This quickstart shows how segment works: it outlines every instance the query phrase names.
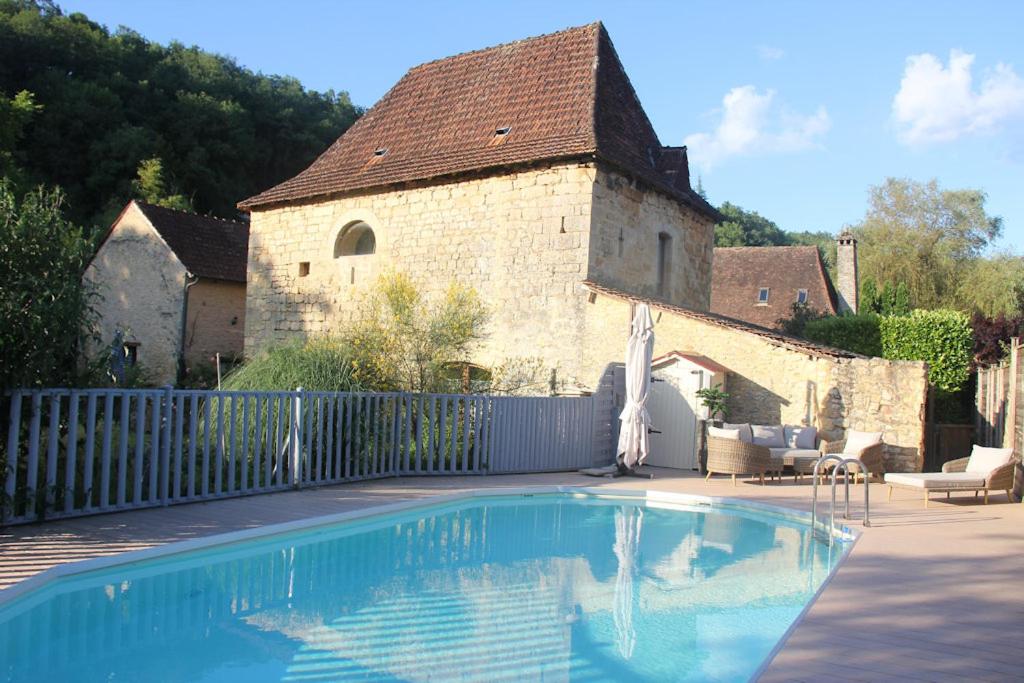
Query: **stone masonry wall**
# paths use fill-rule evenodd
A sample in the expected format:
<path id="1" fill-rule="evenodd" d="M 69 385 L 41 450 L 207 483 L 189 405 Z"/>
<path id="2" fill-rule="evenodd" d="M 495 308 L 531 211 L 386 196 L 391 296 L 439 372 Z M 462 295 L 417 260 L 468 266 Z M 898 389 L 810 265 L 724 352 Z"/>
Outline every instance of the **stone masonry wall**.
<path id="1" fill-rule="evenodd" d="M 281 207 L 253 212 L 251 223 L 245 342 L 247 356 L 290 337 L 341 330 L 358 309 L 359 301 L 381 272 L 392 270 L 408 274 L 429 294 L 439 294 L 454 280 L 477 289 L 492 315 L 487 341 L 472 360 L 489 367 L 511 358 L 538 358 L 562 380 L 584 382 L 579 349 L 585 342 L 580 335 L 586 293 L 580 285 L 585 278 L 621 285 L 639 295 L 655 287 L 658 232 L 673 234 L 672 300 L 706 308 L 710 289 L 710 259 L 713 230 L 709 220 L 657 193 L 636 188 L 621 177 L 588 164 L 564 163 L 505 175 L 341 198 L 314 204 Z M 334 257 L 334 244 L 341 230 L 360 220 L 374 229 L 377 251 L 371 255 Z M 624 231 L 624 257 L 617 256 L 619 227 Z"/>
<path id="2" fill-rule="evenodd" d="M 590 279 L 616 289 L 643 297 L 656 298 L 697 310 L 708 310 L 710 305 L 711 271 L 713 248 L 713 220 L 659 193 L 645 190 L 618 173 L 599 166 L 594 189 L 593 225 L 588 270 Z M 659 235 L 663 232 L 671 235 L 668 286 L 664 293 L 658 294 L 657 284 Z"/>
<path id="3" fill-rule="evenodd" d="M 729 394 L 730 421 L 766 424 L 805 424 L 817 426 L 824 439 L 842 439 L 846 429 L 883 432 L 886 445 L 886 461 L 889 471 L 920 471 L 922 464 L 926 375 L 924 363 L 888 361 L 881 359 L 838 359 L 814 355 L 775 344 L 755 334 L 702 321 L 655 306 L 655 358 L 672 350 L 697 352 L 729 368 L 725 387 Z M 582 348 L 584 375 L 595 384 L 610 364 L 623 362 L 631 312 L 629 301 L 600 294 L 587 308 L 582 336 L 587 340 Z"/>
<path id="4" fill-rule="evenodd" d="M 569 163 L 492 177 L 342 198 L 318 203 L 253 211 L 250 232 L 249 275 L 245 335 L 247 356 L 288 337 L 340 330 L 357 310 L 359 299 L 380 273 L 390 269 L 407 274 L 429 294 L 441 294 L 453 280 L 475 288 L 492 313 L 488 339 L 474 361 L 486 366 L 514 357 L 541 358 L 556 367 L 580 341 L 573 335 L 585 299 L 576 292 L 586 273 L 594 176 L 593 166 Z M 364 221 L 374 229 L 377 251 L 371 255 L 334 257 L 334 243 L 340 231 L 355 221 Z M 308 275 L 300 277 L 300 263 L 309 263 Z"/>
<path id="5" fill-rule="evenodd" d="M 175 381 L 180 346 L 182 301 L 186 270 L 135 205 L 130 205 L 83 274 L 84 281 L 94 284 L 100 297 L 97 302 L 99 343 L 89 340 L 86 345 L 86 355 L 90 358 L 110 354 L 110 344 L 119 329 L 127 341 L 138 341 L 138 362 L 156 383 L 166 383 Z"/>
<path id="6" fill-rule="evenodd" d="M 189 367 L 205 364 L 212 365 L 215 361 L 215 354 L 220 353 L 223 360 L 229 360 L 233 357 L 239 357 L 243 354 L 246 286 L 242 283 L 203 278 L 188 289 L 189 300 L 187 311 L 186 345 L 185 350 L 186 362 Z"/>

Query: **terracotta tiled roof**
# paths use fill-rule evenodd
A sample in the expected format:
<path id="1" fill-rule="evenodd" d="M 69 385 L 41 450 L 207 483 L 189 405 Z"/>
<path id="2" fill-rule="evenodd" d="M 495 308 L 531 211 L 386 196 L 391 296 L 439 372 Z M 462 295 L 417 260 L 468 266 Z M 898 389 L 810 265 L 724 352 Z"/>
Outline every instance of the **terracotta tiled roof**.
<path id="1" fill-rule="evenodd" d="M 794 246 L 790 247 L 743 247 L 715 248 L 713 258 L 711 312 L 750 322 L 765 327 L 776 327 L 779 320 L 791 316 L 793 302 L 797 302 L 798 290 L 807 290 L 807 303 L 810 308 L 829 314 L 836 314 L 836 307 L 834 293 L 817 248 L 813 246 Z M 759 290 L 764 287 L 769 288 L 768 303 L 762 304 L 758 302 Z"/>
<path id="2" fill-rule="evenodd" d="M 819 344 L 803 339 L 780 333 L 778 331 L 714 313 L 699 311 L 663 302 L 655 299 L 643 298 L 588 280 L 581 283 L 588 289 L 594 292 L 627 301 L 648 303 L 651 307 L 710 324 L 757 336 L 769 343 L 817 357 L 842 358 L 864 358 L 859 354 Z"/>
<path id="3" fill-rule="evenodd" d="M 199 277 L 241 282 L 246 282 L 249 224 L 174 210 L 136 201 L 135 203 L 190 273 Z"/>
<path id="4" fill-rule="evenodd" d="M 678 351 L 672 351 L 652 360 L 652 367 L 657 367 L 677 359 L 683 359 L 714 373 L 728 373 L 728 368 L 702 355 L 693 353 Z"/>
<path id="5" fill-rule="evenodd" d="M 717 212 L 690 189 L 684 148 L 663 148 L 638 100 L 602 24 L 593 24 L 438 60 L 414 67 L 306 170 L 295 177 L 238 204 L 246 209 L 331 195 L 561 159 L 601 158 L 673 197 L 717 218 Z M 508 128 L 507 135 L 496 135 L 496 130 Z"/>

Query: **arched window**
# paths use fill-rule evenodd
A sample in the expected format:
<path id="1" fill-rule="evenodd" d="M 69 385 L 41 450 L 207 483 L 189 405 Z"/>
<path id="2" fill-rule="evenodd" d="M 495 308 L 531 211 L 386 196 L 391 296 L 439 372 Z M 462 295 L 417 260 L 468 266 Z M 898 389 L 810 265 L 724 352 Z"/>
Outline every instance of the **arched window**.
<path id="1" fill-rule="evenodd" d="M 374 232 L 368 224 L 362 221 L 358 221 L 343 228 L 336 239 L 334 249 L 334 259 L 342 256 L 363 255 L 369 255 L 375 253 L 376 242 Z"/>

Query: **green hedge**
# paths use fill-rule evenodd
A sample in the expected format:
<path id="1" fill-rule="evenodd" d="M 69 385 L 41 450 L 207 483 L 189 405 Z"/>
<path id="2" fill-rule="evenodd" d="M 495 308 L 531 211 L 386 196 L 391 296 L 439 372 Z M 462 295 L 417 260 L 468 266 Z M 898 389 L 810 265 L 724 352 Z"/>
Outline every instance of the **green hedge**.
<path id="1" fill-rule="evenodd" d="M 803 335 L 806 339 L 834 347 L 870 356 L 882 356 L 883 352 L 879 326 L 880 317 L 872 313 L 853 315 L 834 316 L 808 321 L 804 328 Z"/>
<path id="2" fill-rule="evenodd" d="M 969 318 L 965 313 L 949 310 L 915 310 L 908 316 L 890 316 L 881 318 L 880 328 L 882 352 L 885 358 L 896 360 L 923 360 L 929 364 L 929 382 L 942 391 L 958 391 L 968 379 L 973 345 L 973 334 Z"/>

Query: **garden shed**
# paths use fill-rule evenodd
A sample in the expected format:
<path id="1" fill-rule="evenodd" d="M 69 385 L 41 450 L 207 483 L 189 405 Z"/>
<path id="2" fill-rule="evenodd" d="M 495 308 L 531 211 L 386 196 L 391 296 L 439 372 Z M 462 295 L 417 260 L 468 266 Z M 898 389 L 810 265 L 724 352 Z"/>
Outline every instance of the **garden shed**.
<path id="1" fill-rule="evenodd" d="M 702 355 L 678 351 L 672 351 L 655 359 L 652 363 L 652 374 L 653 380 L 648 407 L 653 428 L 659 433 L 651 433 L 651 451 L 646 461 L 649 465 L 683 469 L 697 469 L 700 438 L 700 422 L 708 418 L 707 409 L 703 407 L 696 393 L 702 388 L 713 388 L 725 390 L 727 368 Z"/>

